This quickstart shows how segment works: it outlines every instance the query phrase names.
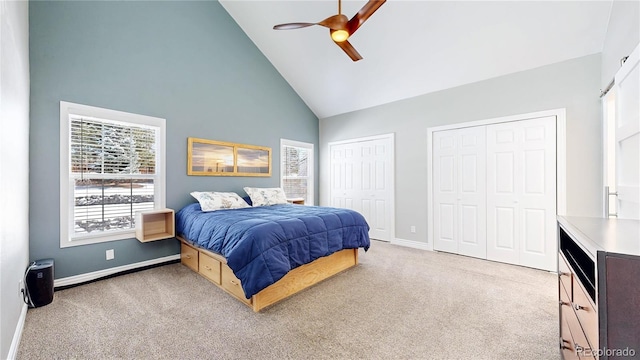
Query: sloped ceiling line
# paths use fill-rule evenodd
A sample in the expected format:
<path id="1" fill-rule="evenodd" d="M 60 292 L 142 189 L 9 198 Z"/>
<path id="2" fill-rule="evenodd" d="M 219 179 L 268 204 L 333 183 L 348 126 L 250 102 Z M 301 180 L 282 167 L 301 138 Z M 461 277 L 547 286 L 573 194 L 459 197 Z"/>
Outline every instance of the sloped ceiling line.
<path id="1" fill-rule="evenodd" d="M 275 31 L 273 25 L 297 21 L 313 22 L 336 13 L 337 1 L 331 0 L 288 1 L 274 0 L 250 1 L 220 0 L 221 4 L 317 116 L 324 118 L 487 79 L 601 52 L 604 43 L 612 1 L 418 1 L 388 0 L 367 22 L 366 27 L 348 39 L 365 59 L 353 63 L 331 40 L 326 28 L 317 26 L 291 31 Z M 355 14 L 367 0 L 343 1 L 342 10 L 344 14 Z"/>

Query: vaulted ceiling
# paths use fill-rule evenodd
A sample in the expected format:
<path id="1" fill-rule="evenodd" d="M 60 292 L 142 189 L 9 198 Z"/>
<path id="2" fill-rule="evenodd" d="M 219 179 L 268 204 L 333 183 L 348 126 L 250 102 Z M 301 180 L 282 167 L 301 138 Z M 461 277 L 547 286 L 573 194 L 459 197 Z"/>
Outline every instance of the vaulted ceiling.
<path id="1" fill-rule="evenodd" d="M 273 25 L 292 22 L 318 22 L 338 12 L 338 0 L 304 0 L 290 1 L 263 0 L 253 1 L 219 0 L 221 4 L 315 114 L 320 118 L 324 118 L 491 78 L 601 52 L 606 34 L 612 0 L 606 1 L 417 1 L 389 0 L 373 14 L 349 40 L 364 59 L 354 63 L 331 39 L 327 28 L 314 26 L 293 30 L 273 30 Z M 350 18 L 365 4 L 365 0 L 344 0 L 341 11 Z"/>

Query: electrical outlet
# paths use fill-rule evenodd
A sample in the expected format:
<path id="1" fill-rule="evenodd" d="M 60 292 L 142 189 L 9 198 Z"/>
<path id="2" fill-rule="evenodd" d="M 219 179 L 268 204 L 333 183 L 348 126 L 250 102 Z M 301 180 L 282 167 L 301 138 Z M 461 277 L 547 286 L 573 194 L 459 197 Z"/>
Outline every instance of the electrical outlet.
<path id="1" fill-rule="evenodd" d="M 21 278 L 18 282 L 18 291 L 19 297 L 22 301 L 23 297 L 23 281 Z"/>
<path id="2" fill-rule="evenodd" d="M 114 259 L 115 255 L 114 257 L 114 249 L 108 249 L 110 250 L 106 250 L 106 260 L 110 260 Z"/>
<path id="3" fill-rule="evenodd" d="M 411 226 L 410 228 L 410 232 L 412 233 L 416 233 L 416 228 L 415 226 Z"/>

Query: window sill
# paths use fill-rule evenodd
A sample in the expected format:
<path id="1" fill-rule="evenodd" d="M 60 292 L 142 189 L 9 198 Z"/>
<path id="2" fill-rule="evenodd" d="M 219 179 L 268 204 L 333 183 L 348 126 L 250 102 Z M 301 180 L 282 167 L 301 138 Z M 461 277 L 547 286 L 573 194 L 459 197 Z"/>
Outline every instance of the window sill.
<path id="1" fill-rule="evenodd" d="M 79 238 L 71 239 L 67 239 L 67 241 L 63 241 L 61 238 L 60 248 L 64 248 L 71 247 L 94 244 L 106 242 L 122 240 L 131 239 L 135 239 L 135 229 L 131 229 L 131 230 L 115 232 L 111 234 L 105 235 L 106 234 L 91 236 L 87 236 Z"/>

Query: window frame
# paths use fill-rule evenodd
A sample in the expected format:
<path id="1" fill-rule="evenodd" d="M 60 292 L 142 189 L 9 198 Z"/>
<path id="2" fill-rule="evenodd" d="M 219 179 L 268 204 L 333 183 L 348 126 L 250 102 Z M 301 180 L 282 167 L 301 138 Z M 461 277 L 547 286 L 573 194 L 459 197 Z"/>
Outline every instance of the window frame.
<path id="1" fill-rule="evenodd" d="M 71 121 L 70 115 L 81 116 L 128 124 L 157 127 L 156 172 L 154 183 L 154 209 L 162 209 L 166 207 L 166 119 L 148 116 L 61 101 L 60 106 L 60 247 L 62 248 L 135 238 L 135 228 L 120 231 L 102 232 L 98 234 L 90 234 L 74 237 L 73 227 L 75 202 L 74 197 L 74 179 L 71 175 L 70 126 Z"/>
<path id="2" fill-rule="evenodd" d="M 280 138 L 280 187 L 284 189 L 284 184 L 283 182 L 285 177 L 284 173 L 285 169 L 282 165 L 283 161 L 283 155 L 285 154 L 284 147 L 295 147 L 307 149 L 310 153 L 308 160 L 307 191 L 307 197 L 309 201 L 305 201 L 305 205 L 311 205 L 315 204 L 315 194 L 314 190 L 315 172 L 314 157 L 315 159 L 314 144 L 310 143 Z"/>

